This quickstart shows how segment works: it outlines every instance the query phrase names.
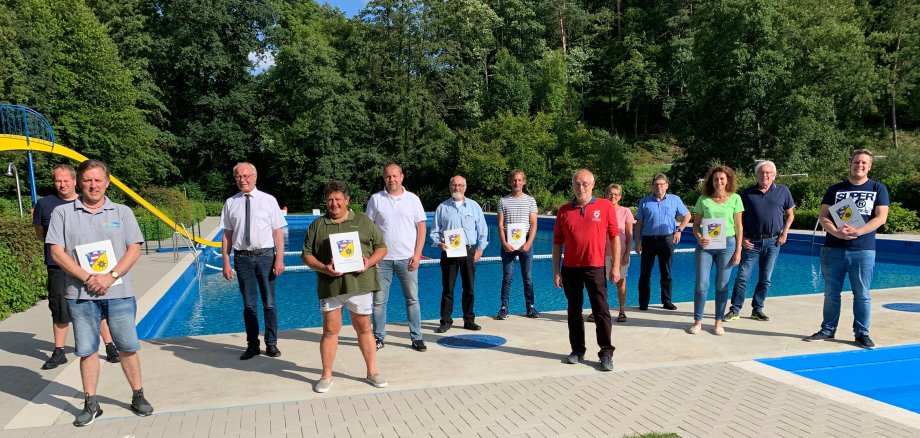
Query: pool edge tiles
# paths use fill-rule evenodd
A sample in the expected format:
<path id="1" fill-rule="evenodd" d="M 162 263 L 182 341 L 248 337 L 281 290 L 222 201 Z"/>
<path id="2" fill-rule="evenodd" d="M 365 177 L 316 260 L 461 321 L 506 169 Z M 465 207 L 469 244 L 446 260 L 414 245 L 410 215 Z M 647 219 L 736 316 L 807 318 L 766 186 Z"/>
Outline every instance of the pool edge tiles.
<path id="1" fill-rule="evenodd" d="M 836 388 L 856 394 L 915 413 L 920 415 L 920 375 L 914 371 L 920 367 L 920 343 L 901 346 L 886 347 L 873 350 L 862 350 L 759 359 L 757 362 Z"/>

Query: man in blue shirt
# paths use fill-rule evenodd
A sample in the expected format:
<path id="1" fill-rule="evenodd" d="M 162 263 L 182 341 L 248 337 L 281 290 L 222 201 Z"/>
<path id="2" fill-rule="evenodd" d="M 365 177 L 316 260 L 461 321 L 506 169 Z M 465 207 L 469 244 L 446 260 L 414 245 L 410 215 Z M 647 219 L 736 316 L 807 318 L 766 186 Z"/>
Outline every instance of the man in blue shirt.
<path id="1" fill-rule="evenodd" d="M 876 230 L 886 223 L 890 204 L 887 188 L 881 183 L 868 178 L 868 174 L 872 167 L 873 155 L 869 150 L 861 149 L 854 151 L 850 161 L 849 178 L 830 187 L 823 197 L 819 219 L 827 234 L 821 254 L 821 268 L 825 285 L 824 296 L 823 319 L 820 330 L 803 340 L 810 341 L 820 341 L 834 338 L 840 316 L 841 294 L 844 279 L 848 274 L 853 293 L 854 332 L 856 345 L 871 350 L 876 347 L 869 335 L 871 304 L 870 289 L 875 259 L 875 240 Z M 848 197 L 854 201 L 866 225 L 857 228 L 845 223 L 841 227 L 831 218 L 830 207 Z"/>
<path id="2" fill-rule="evenodd" d="M 652 194 L 646 196 L 641 199 L 637 208 L 636 222 L 634 232 L 636 253 L 641 255 L 641 266 L 639 282 L 639 310 L 647 311 L 650 300 L 650 287 L 651 271 L 657 256 L 659 263 L 661 303 L 664 309 L 676 310 L 676 306 L 672 303 L 671 280 L 670 268 L 674 248 L 680 241 L 681 233 L 690 221 L 691 215 L 679 196 L 667 193 L 669 185 L 667 177 L 659 172 L 652 178 Z M 676 224 L 676 217 L 682 217 L 680 224 Z"/>
<path id="3" fill-rule="evenodd" d="M 771 161 L 762 161 L 755 166 L 755 176 L 757 183 L 743 190 L 740 195 L 744 208 L 742 219 L 744 231 L 741 260 L 734 286 L 730 310 L 724 315 L 724 321 L 737 320 L 745 299 L 747 282 L 751 275 L 754 265 L 759 263 L 759 272 L 758 281 L 752 299 L 752 311 L 751 318 L 760 321 L 770 320 L 763 312 L 764 302 L 770 288 L 772 272 L 781 247 L 787 240 L 787 235 L 794 219 L 794 201 L 788 188 L 781 184 L 774 184 L 776 173 L 776 165 Z"/>
<path id="4" fill-rule="evenodd" d="M 464 328 L 475 331 L 482 328 L 475 323 L 474 304 L 474 291 L 475 267 L 488 243 L 488 229 L 482 209 L 476 201 L 465 198 L 466 182 L 464 177 L 457 175 L 450 179 L 451 197 L 441 203 L 436 209 L 430 234 L 431 240 L 441 248 L 440 264 L 442 276 L 442 296 L 440 310 L 440 326 L 436 329 L 436 333 L 443 333 L 449 330 L 453 323 L 452 314 L 454 302 L 454 289 L 458 272 L 459 271 L 462 281 L 462 303 Z M 466 242 L 466 257 L 447 257 L 447 247 L 444 231 L 463 228 Z"/>

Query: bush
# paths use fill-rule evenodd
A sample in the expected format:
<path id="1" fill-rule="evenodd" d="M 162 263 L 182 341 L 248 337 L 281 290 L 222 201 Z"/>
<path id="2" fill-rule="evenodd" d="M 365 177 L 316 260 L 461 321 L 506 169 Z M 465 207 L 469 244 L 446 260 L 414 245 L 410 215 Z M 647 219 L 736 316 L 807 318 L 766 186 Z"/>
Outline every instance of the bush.
<path id="1" fill-rule="evenodd" d="M 28 219 L 16 217 L 0 217 L 0 320 L 4 319 L 13 313 L 27 310 L 39 301 L 47 296 L 46 284 L 47 280 L 47 271 L 43 262 L 43 244 L 36 239 L 34 228 Z M 18 205 L 15 211 L 18 217 Z"/>
<path id="2" fill-rule="evenodd" d="M 888 188 L 891 199 L 900 202 L 906 208 L 920 213 L 920 171 L 907 174 L 902 174 L 894 175 L 883 180 L 883 182 Z"/>
<path id="3" fill-rule="evenodd" d="M 202 201 L 203 203 L 206 218 L 207 217 L 215 216 L 219 217 L 222 213 L 224 202 L 216 201 Z"/>
<path id="4" fill-rule="evenodd" d="M 900 202 L 892 202 L 890 207 L 886 224 L 879 228 L 879 232 L 889 234 L 898 233 L 917 229 L 918 223 L 917 212 L 903 207 Z"/>
<path id="5" fill-rule="evenodd" d="M 792 227 L 794 229 L 805 230 L 810 231 L 814 230 L 820 213 L 820 207 L 802 207 L 804 208 L 797 207 L 794 212 L 795 216 Z"/>

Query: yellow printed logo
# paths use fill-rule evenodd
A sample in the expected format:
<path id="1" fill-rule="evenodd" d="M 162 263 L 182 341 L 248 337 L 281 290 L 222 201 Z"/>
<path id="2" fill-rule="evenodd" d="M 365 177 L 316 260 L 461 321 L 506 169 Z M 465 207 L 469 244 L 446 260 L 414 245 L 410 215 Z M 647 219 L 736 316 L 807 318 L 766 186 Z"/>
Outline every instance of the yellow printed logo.
<path id="1" fill-rule="evenodd" d="M 714 239 L 719 237 L 721 233 L 721 225 L 719 224 L 709 224 L 708 227 L 708 233 L 709 237 Z"/>
<path id="2" fill-rule="evenodd" d="M 853 217 L 853 213 L 852 209 L 848 206 L 841 206 L 837 211 L 837 213 L 840 217 L 843 222 L 847 222 L 850 221 Z"/>
<path id="3" fill-rule="evenodd" d="M 350 258 L 354 253 L 354 244 L 352 240 L 343 240 L 337 242 L 338 250 L 339 248 L 340 255 L 346 258 Z"/>
<path id="4" fill-rule="evenodd" d="M 90 265 L 92 270 L 96 272 L 101 272 L 105 270 L 108 266 L 107 253 L 103 250 L 99 250 L 90 252 L 85 255 Z"/>
<path id="5" fill-rule="evenodd" d="M 449 241 L 451 246 L 455 248 L 459 247 L 461 243 L 461 236 L 458 234 L 454 234 L 449 236 Z"/>
<path id="6" fill-rule="evenodd" d="M 522 239 L 523 231 L 522 229 L 516 228 L 512 230 L 512 239 L 516 241 Z"/>

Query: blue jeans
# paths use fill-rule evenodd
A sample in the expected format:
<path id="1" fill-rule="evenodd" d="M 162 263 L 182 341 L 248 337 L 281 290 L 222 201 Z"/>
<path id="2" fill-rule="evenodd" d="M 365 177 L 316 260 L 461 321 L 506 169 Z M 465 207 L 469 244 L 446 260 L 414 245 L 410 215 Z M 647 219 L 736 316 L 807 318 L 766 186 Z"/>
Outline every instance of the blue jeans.
<path id="1" fill-rule="evenodd" d="M 781 248 L 776 244 L 777 238 L 771 238 L 750 240 L 755 245 L 753 249 L 742 248 L 741 260 L 735 282 L 731 302 L 731 311 L 739 314 L 745 300 L 747 283 L 753 271 L 754 265 L 758 263 L 758 281 L 752 299 L 752 308 L 753 312 L 762 311 L 771 283 L 771 276 Z"/>
<path id="2" fill-rule="evenodd" d="M 238 279 L 244 306 L 243 314 L 248 346 L 260 347 L 259 336 L 258 305 L 257 298 L 261 296 L 265 329 L 265 345 L 277 345 L 278 318 L 275 303 L 275 280 L 276 276 L 273 271 L 274 255 L 273 250 L 259 255 L 251 256 L 234 255 L 234 264 Z"/>
<path id="3" fill-rule="evenodd" d="M 502 308 L 510 309 L 510 293 L 514 270 L 514 261 L 516 257 L 519 260 L 524 287 L 524 298 L 527 311 L 534 306 L 534 285 L 531 274 L 533 263 L 533 247 L 527 251 L 522 251 L 506 252 L 503 247 L 500 252 L 503 268 L 503 275 L 500 299 Z"/>
<path id="4" fill-rule="evenodd" d="M 841 248 L 835 248 L 823 247 L 821 254 L 821 268 L 825 283 L 824 294 L 823 320 L 821 326 L 821 332 L 827 335 L 834 335 L 839 321 L 841 302 L 841 294 L 844 278 L 848 274 L 853 293 L 853 311 L 854 315 L 853 330 L 855 336 L 867 336 L 869 332 L 871 309 L 870 289 L 874 268 L 875 250 L 849 250 Z"/>
<path id="5" fill-rule="evenodd" d="M 75 349 L 75 355 L 82 358 L 96 354 L 99 348 L 101 318 L 107 320 L 113 341 L 119 351 L 128 352 L 136 352 L 141 348 L 138 339 L 135 321 L 136 317 L 136 302 L 134 297 L 127 298 L 94 300 L 76 299 L 67 299 L 68 309 L 74 327 Z"/>
<path id="6" fill-rule="evenodd" d="M 408 321 L 411 340 L 419 340 L 423 338 L 421 331 L 420 306 L 418 299 L 418 270 L 408 271 L 409 258 L 402 260 L 382 260 L 377 264 L 377 269 L 380 286 L 380 290 L 373 293 L 373 311 L 372 316 L 373 332 L 376 339 L 384 341 L 386 336 L 387 306 L 394 271 L 396 273 L 402 286 L 402 289 L 406 304 L 406 313 Z"/>
<path id="7" fill-rule="evenodd" d="M 702 321 L 703 313 L 710 281 L 710 275 L 713 265 L 716 269 L 715 302 L 715 320 L 719 321 L 723 319 L 728 299 L 728 284 L 732 269 L 731 260 L 735 251 L 735 236 L 726 238 L 726 249 L 709 250 L 697 245 L 695 252 L 696 278 L 696 285 L 694 299 L 694 321 Z"/>

